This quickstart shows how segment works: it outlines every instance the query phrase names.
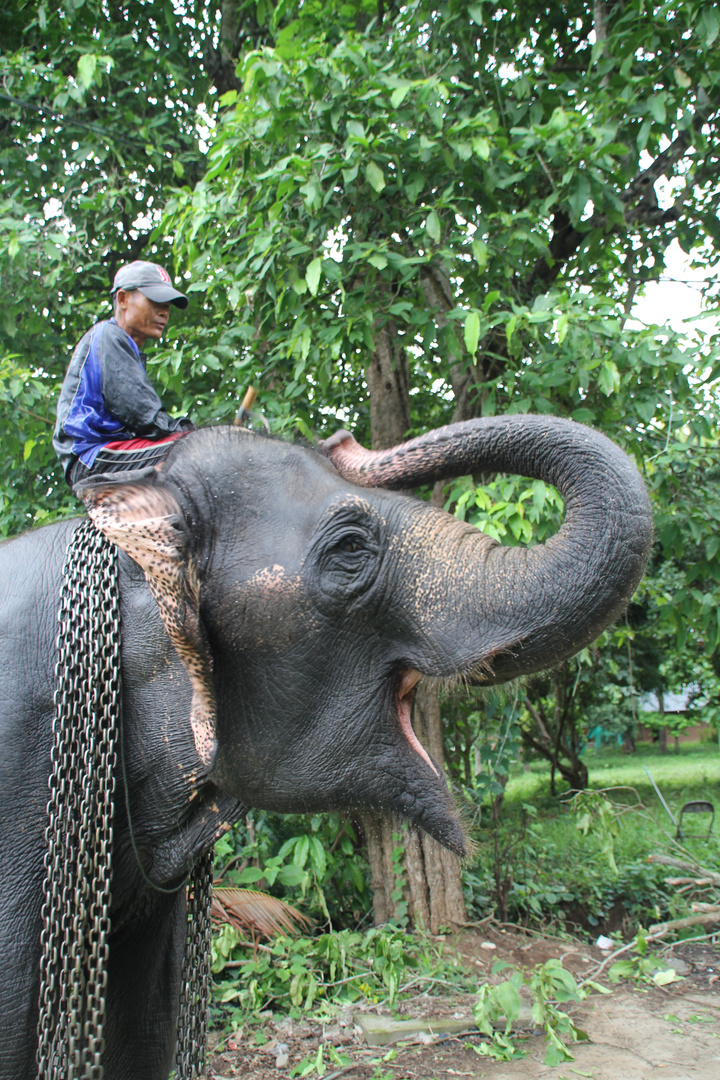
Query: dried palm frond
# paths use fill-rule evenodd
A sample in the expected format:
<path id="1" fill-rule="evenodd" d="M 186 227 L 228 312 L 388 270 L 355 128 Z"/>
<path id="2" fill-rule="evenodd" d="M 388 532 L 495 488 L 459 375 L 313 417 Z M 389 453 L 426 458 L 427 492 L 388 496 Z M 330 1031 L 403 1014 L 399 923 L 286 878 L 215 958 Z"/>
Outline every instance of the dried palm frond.
<path id="1" fill-rule="evenodd" d="M 257 935 L 269 939 L 281 933 L 296 935 L 309 928 L 312 924 L 310 919 L 292 906 L 281 900 L 262 892 L 246 889 L 220 887 L 213 890 L 212 917 L 216 923 L 228 923 L 233 926 L 244 936 L 250 936 L 254 941 Z"/>

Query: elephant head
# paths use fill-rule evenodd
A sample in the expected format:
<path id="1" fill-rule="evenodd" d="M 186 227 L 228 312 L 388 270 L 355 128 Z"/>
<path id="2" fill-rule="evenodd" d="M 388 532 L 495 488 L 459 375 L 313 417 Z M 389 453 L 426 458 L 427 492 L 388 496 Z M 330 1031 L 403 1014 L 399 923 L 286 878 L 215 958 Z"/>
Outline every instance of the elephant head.
<path id="1" fill-rule="evenodd" d="M 341 432 L 314 451 L 232 428 L 204 428 L 177 441 L 157 477 L 85 488 L 86 504 L 97 525 L 143 567 L 166 627 L 187 669 L 194 693 L 190 717 L 200 770 L 207 783 L 248 805 L 291 813 L 357 807 L 400 812 L 457 853 L 464 853 L 463 834 L 439 771 L 412 731 L 411 712 L 415 685 L 421 676 L 497 682 L 549 666 L 582 648 L 617 618 L 640 579 L 651 542 L 651 514 L 643 483 L 629 458 L 603 436 L 571 421 L 527 415 L 454 424 L 389 451 L 370 454 Z M 530 549 L 502 547 L 481 532 L 416 499 L 389 490 L 482 470 L 518 473 L 552 482 L 565 498 L 566 519 L 557 536 Z"/>

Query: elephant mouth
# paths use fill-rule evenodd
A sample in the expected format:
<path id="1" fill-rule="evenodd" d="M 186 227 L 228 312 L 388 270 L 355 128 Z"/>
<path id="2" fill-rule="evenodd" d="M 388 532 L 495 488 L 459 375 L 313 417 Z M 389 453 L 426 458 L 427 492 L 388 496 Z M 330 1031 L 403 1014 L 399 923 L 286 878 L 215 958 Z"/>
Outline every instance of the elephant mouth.
<path id="1" fill-rule="evenodd" d="M 399 672 L 396 688 L 395 697 L 396 706 L 400 727 L 405 737 L 415 752 L 425 761 L 435 774 L 439 776 L 437 769 L 413 730 L 411 718 L 417 684 L 421 677 L 421 673 L 415 669 L 409 668 Z"/>

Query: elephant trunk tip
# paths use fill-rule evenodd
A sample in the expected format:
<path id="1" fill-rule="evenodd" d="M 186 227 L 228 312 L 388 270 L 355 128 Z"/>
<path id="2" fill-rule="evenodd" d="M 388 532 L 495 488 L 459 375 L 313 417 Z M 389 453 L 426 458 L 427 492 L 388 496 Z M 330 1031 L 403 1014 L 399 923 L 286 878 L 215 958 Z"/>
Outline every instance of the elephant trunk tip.
<path id="1" fill-rule="evenodd" d="M 340 429 L 328 438 L 320 441 L 318 445 L 323 453 L 332 458 L 333 452 L 336 448 L 349 441 L 358 445 L 352 434 L 345 429 Z"/>

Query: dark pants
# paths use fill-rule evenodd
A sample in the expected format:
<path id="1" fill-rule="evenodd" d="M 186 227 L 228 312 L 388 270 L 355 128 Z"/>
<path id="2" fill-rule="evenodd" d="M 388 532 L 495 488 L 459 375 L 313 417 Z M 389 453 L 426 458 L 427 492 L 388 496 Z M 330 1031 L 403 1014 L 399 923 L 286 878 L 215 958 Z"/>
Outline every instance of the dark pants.
<path id="1" fill-rule="evenodd" d="M 68 472 L 67 481 L 74 491 L 77 485 L 90 479 L 96 479 L 101 476 L 126 473 L 129 479 L 131 474 L 136 477 L 145 470 L 155 467 L 165 460 L 176 439 L 182 436 L 181 432 L 159 440 L 129 440 L 125 445 L 116 443 L 105 446 L 98 452 L 91 467 L 86 466 L 80 459 L 76 459 Z"/>

